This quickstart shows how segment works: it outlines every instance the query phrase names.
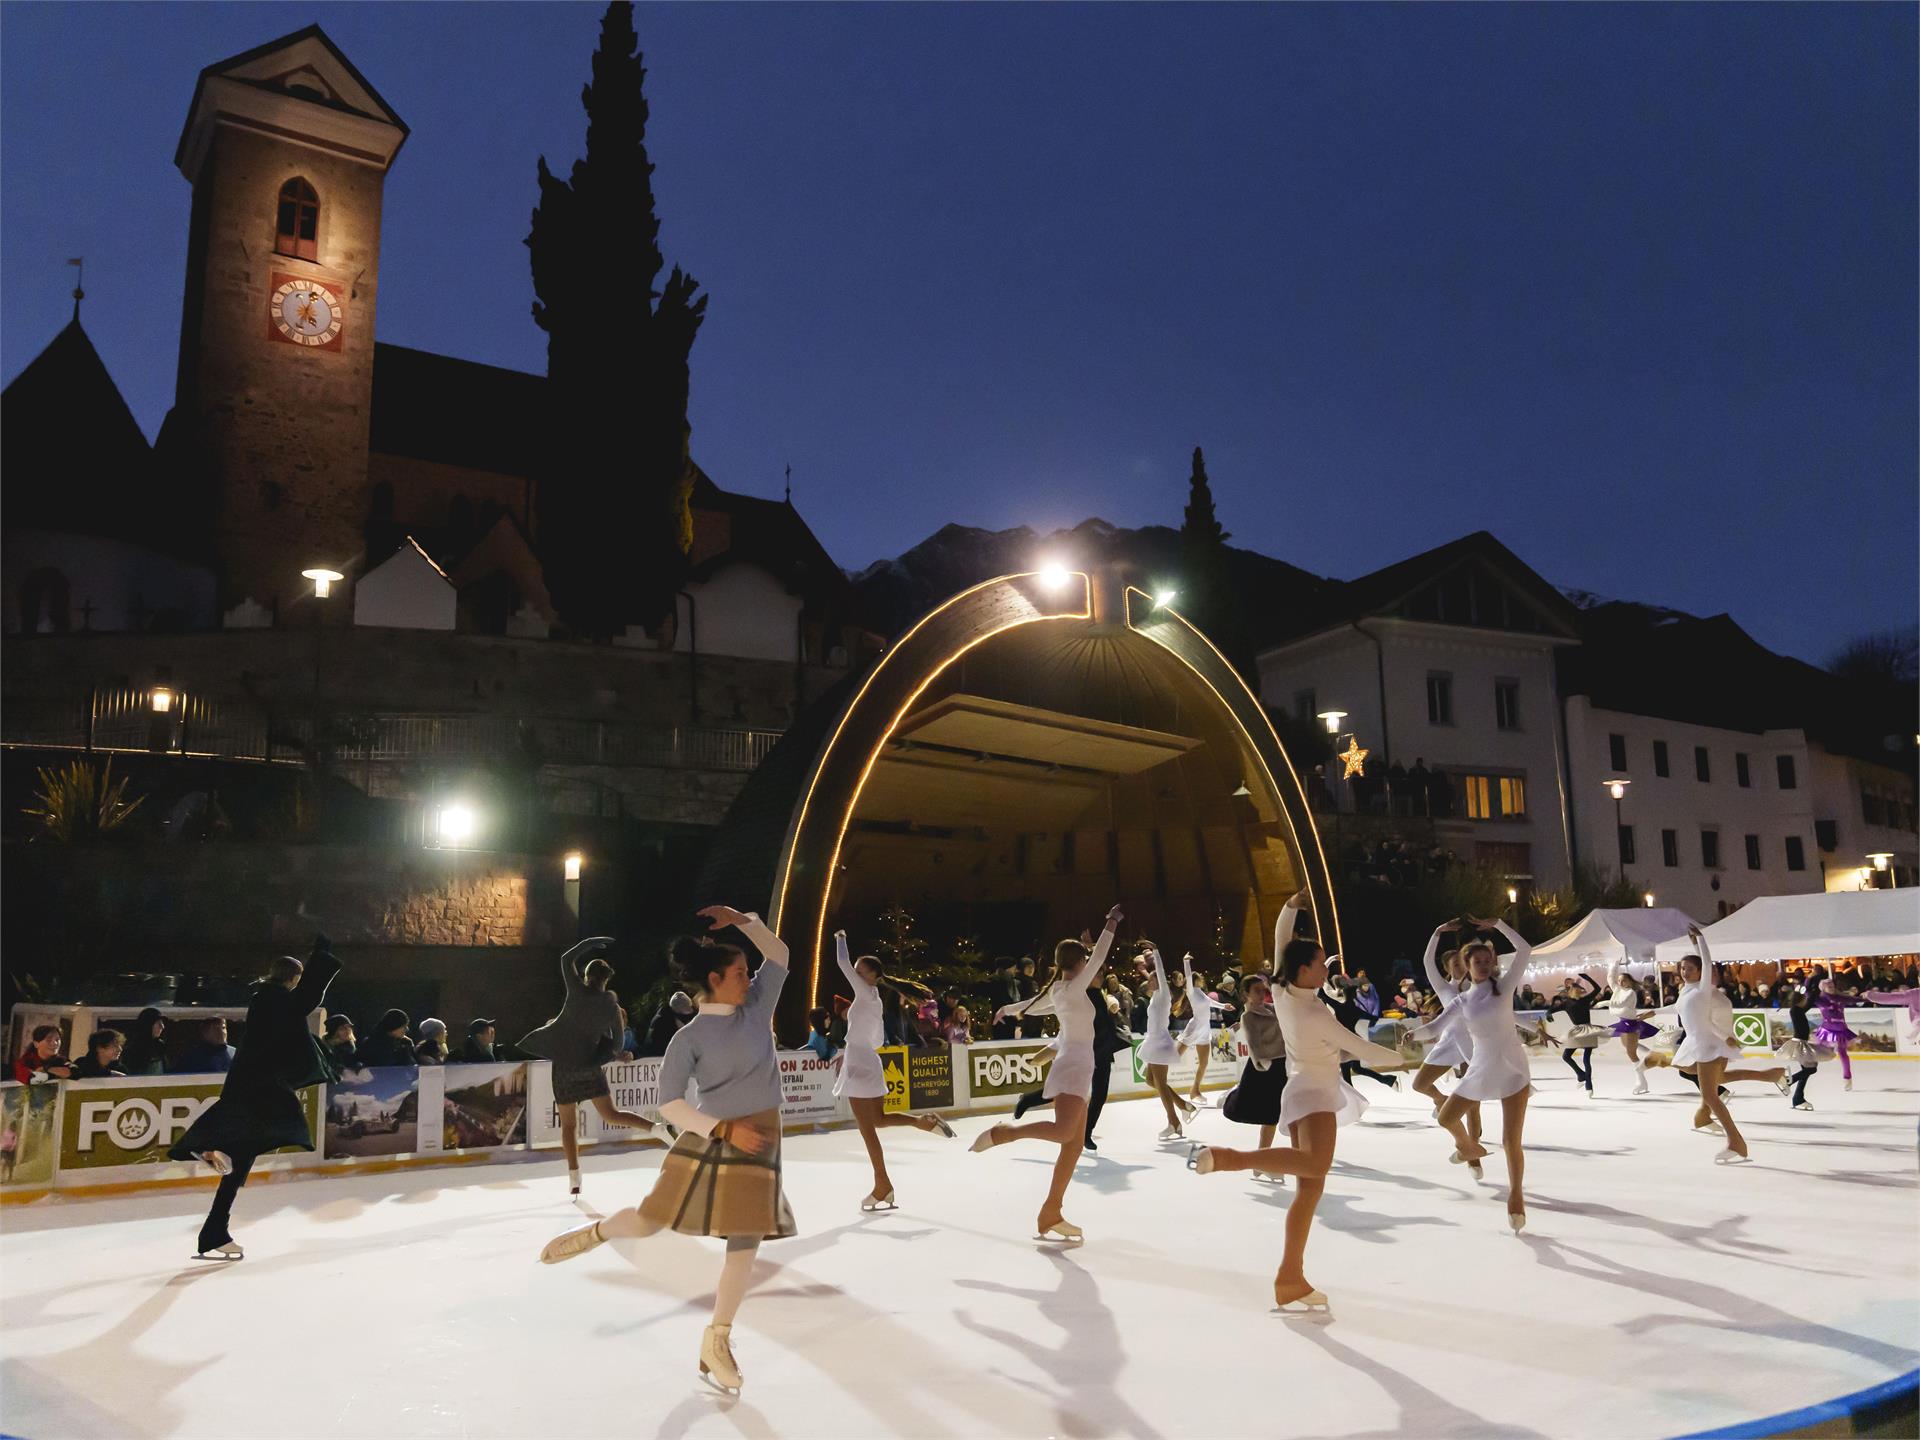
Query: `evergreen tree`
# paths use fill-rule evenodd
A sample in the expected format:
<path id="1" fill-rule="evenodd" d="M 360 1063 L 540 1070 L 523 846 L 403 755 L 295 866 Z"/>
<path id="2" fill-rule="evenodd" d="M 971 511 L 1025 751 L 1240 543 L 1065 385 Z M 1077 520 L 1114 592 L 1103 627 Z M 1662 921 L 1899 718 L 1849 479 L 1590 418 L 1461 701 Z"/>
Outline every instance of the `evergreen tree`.
<path id="1" fill-rule="evenodd" d="M 548 408 L 537 539 L 556 606 L 576 633 L 604 639 L 634 624 L 655 628 L 672 610 L 691 541 L 687 408 L 690 352 L 708 302 L 693 279 L 674 266 L 664 288 L 656 288 L 664 264 L 645 140 L 649 112 L 644 93 L 645 70 L 628 0 L 614 0 L 606 10 L 582 101 L 588 117 L 586 152 L 563 181 L 538 161 L 539 198 L 528 239 L 535 294 L 532 315 L 548 336 Z"/>
<path id="2" fill-rule="evenodd" d="M 1201 446 L 1193 450 L 1189 500 L 1185 508 L 1182 535 L 1189 556 L 1218 549 L 1231 537 L 1218 522 Z"/>

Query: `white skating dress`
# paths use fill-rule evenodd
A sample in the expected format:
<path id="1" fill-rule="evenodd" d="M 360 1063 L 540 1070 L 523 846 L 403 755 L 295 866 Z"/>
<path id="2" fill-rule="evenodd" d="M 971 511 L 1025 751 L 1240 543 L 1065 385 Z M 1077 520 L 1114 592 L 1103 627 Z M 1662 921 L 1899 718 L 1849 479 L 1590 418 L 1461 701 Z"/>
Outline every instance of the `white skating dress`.
<path id="1" fill-rule="evenodd" d="M 1186 991 L 1191 1013 L 1187 1023 L 1179 1037 L 1179 1044 L 1204 1050 L 1211 1044 L 1213 1010 L 1226 1008 L 1195 985 L 1189 957 L 1183 956 L 1183 969 Z"/>
<path id="2" fill-rule="evenodd" d="M 1744 1057 L 1740 1046 L 1731 1039 L 1733 1028 L 1733 1005 L 1713 981 L 1715 971 L 1703 936 L 1698 942 L 1702 972 L 1701 981 L 1682 986 L 1676 1003 L 1671 1009 L 1677 1014 L 1686 1035 L 1671 1058 L 1674 1068 L 1690 1068 L 1706 1061 L 1720 1060 L 1737 1061 Z"/>
<path id="3" fill-rule="evenodd" d="M 1400 1059 L 1396 1052 L 1362 1038 L 1343 1027 L 1312 989 L 1290 984 L 1275 998 L 1274 1008 L 1284 1040 L 1289 1079 L 1282 1096 L 1279 1124 L 1287 1128 L 1312 1113 L 1332 1112 L 1342 1126 L 1360 1118 L 1368 1107 L 1364 1099 L 1339 1076 L 1342 1055 L 1377 1064 L 1396 1065 Z"/>
<path id="4" fill-rule="evenodd" d="M 850 1098 L 885 1098 L 887 1086 L 877 1049 L 885 1041 L 881 999 L 878 988 L 864 980 L 850 961 L 844 932 L 835 935 L 837 964 L 850 985 L 853 999 L 847 1015 L 847 1031 L 840 1072 L 833 1087 L 834 1095 Z"/>
<path id="5" fill-rule="evenodd" d="M 1472 1042 L 1464 1023 L 1464 1014 L 1458 987 L 1446 976 L 1437 963 L 1437 952 L 1440 932 L 1436 931 L 1430 940 L 1423 959 L 1424 970 L 1433 991 L 1442 1004 L 1441 1013 L 1412 1032 L 1416 1038 L 1432 1040 L 1420 1063 L 1450 1068 L 1468 1063 L 1472 1054 Z"/>
<path id="6" fill-rule="evenodd" d="M 1155 974 L 1156 987 L 1149 1000 L 1145 1030 L 1138 1049 L 1138 1057 L 1142 1064 L 1172 1065 L 1178 1056 L 1177 1044 L 1169 1029 L 1172 998 L 1161 956 L 1157 949 L 1148 951 Z"/>
<path id="7" fill-rule="evenodd" d="M 1452 1092 L 1463 1099 L 1479 1102 L 1500 1100 L 1525 1090 L 1530 1086 L 1530 1065 L 1527 1052 L 1515 1026 L 1514 998 L 1530 964 L 1531 947 L 1504 922 L 1496 922 L 1496 928 L 1515 948 L 1499 978 L 1497 994 L 1491 982 L 1472 983 L 1461 992 L 1460 1002 L 1464 1024 L 1472 1049 L 1467 1073 Z"/>
<path id="8" fill-rule="evenodd" d="M 1059 1020 L 1060 1032 L 1053 1045 L 1056 1053 L 1043 1086 L 1043 1095 L 1050 1100 L 1066 1094 L 1089 1099 L 1095 1064 L 1093 1052 L 1095 1009 L 1096 1000 L 1089 987 L 1096 985 L 1115 936 L 1112 928 L 1106 928 L 1096 942 L 1087 964 L 1073 976 L 1056 979 L 1034 1003 L 1017 1008 L 1025 1016 L 1052 1014 Z M 1004 1007 L 997 1019 L 1015 1007 Z"/>

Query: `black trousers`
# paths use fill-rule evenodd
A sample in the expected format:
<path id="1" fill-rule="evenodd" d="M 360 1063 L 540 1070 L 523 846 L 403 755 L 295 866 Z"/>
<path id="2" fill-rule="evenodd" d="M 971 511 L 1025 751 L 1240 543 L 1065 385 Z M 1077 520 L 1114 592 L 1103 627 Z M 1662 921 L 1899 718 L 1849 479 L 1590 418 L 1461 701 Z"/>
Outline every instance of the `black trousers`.
<path id="1" fill-rule="evenodd" d="M 1592 1056 L 1593 1052 L 1591 1048 L 1575 1048 L 1569 1047 L 1562 1050 L 1563 1060 L 1587 1089 L 1592 1090 Z"/>
<path id="2" fill-rule="evenodd" d="M 231 1173 L 221 1178 L 198 1238 L 198 1252 L 203 1253 L 232 1240 L 228 1225 L 234 1201 L 246 1182 L 257 1156 L 250 1152 L 229 1154 L 233 1167 Z"/>
<path id="3" fill-rule="evenodd" d="M 1808 1081 L 1816 1072 L 1817 1066 L 1808 1065 L 1799 1069 L 1792 1079 L 1792 1090 L 1791 1101 L 1796 1106 L 1805 1102 L 1805 1088 Z"/>
<path id="4" fill-rule="evenodd" d="M 1354 1075 L 1364 1075 L 1382 1085 L 1392 1088 L 1397 1088 L 1397 1079 L 1377 1072 L 1365 1066 L 1356 1060 L 1347 1060 L 1340 1064 L 1342 1079 L 1350 1083 Z"/>
<path id="5" fill-rule="evenodd" d="M 1092 1140 L 1094 1130 L 1108 1096 L 1111 1062 L 1110 1056 L 1104 1063 L 1097 1058 L 1091 1082 L 1086 1125 L 1086 1140 Z M 1021 1094 L 1015 1102 L 1014 1117 L 1019 1120 L 1029 1110 L 1043 1106 L 1050 1106 L 1053 1102 L 1045 1096 L 1043 1089 Z"/>

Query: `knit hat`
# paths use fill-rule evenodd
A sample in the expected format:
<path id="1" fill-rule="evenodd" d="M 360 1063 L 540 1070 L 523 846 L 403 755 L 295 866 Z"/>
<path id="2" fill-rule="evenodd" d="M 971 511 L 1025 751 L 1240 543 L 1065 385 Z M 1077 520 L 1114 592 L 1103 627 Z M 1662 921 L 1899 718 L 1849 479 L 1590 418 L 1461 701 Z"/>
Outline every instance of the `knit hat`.
<path id="1" fill-rule="evenodd" d="M 487 1029 L 495 1027 L 496 1021 L 485 1018 L 476 1018 L 470 1022 L 467 1031 L 469 1038 L 474 1038 Z"/>
<path id="2" fill-rule="evenodd" d="M 386 1011 L 381 1017 L 376 1028 L 381 1033 L 389 1032 L 397 1028 L 405 1028 L 409 1023 L 409 1018 L 403 1010 L 393 1008 Z"/>
<path id="3" fill-rule="evenodd" d="M 683 991 L 676 991 L 668 999 L 668 1008 L 678 1014 L 686 1015 L 693 1013 L 695 1008 L 692 999 Z"/>
<path id="4" fill-rule="evenodd" d="M 445 1023 L 437 1018 L 430 1017 L 421 1021 L 418 1027 L 420 1036 L 423 1040 L 446 1035 L 447 1027 Z"/>

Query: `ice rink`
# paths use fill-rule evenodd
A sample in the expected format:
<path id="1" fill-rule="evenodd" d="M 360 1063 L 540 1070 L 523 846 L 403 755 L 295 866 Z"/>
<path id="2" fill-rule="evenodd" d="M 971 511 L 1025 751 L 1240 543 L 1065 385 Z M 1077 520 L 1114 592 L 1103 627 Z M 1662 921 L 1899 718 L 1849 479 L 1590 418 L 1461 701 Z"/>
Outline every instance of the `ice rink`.
<path id="1" fill-rule="evenodd" d="M 960 1140 L 887 1132 L 900 1211 L 861 1215 L 870 1176 L 855 1132 L 789 1136 L 786 1177 L 801 1236 L 767 1245 L 734 1334 L 746 1390 L 736 1401 L 703 1387 L 694 1370 L 720 1246 L 670 1235 L 604 1249 L 556 1268 L 534 1263 L 542 1242 L 580 1219 L 553 1161 L 252 1185 L 241 1197 L 233 1227 L 249 1258 L 223 1267 L 189 1260 L 205 1191 L 10 1206 L 0 1236 L 0 1430 L 32 1440 L 90 1437 L 1055 1436 L 1665 1436 L 1767 1416 L 1855 1391 L 1920 1365 L 1920 1233 L 1915 1176 L 1920 1064 L 1862 1061 L 1850 1095 L 1831 1064 L 1812 1083 L 1813 1113 L 1794 1113 L 1771 1087 L 1740 1086 L 1733 1105 L 1756 1163 L 1716 1167 L 1717 1140 L 1689 1131 L 1693 1092 L 1671 1071 L 1652 1072 L 1653 1095 L 1629 1099 L 1630 1072 L 1611 1048 L 1596 1067 L 1600 1099 L 1582 1100 L 1558 1060 L 1539 1060 L 1528 1132 L 1529 1231 L 1517 1239 L 1506 1228 L 1500 1156 L 1476 1187 L 1417 1098 L 1359 1082 L 1374 1108 L 1341 1138 L 1308 1257 L 1308 1275 L 1333 1298 L 1328 1323 L 1270 1314 L 1286 1192 L 1238 1175 L 1195 1176 L 1179 1149 L 1157 1145 L 1158 1105 L 1112 1104 L 1066 1204 L 1089 1241 L 1067 1252 L 1029 1238 L 1053 1151 L 1037 1144 L 966 1153 L 984 1118 L 960 1121 Z M 589 1159 L 585 1201 L 605 1212 L 643 1196 L 661 1153 L 651 1148 Z M 1208 1111 L 1195 1124 L 1200 1139 L 1245 1144 L 1252 1133 Z"/>

